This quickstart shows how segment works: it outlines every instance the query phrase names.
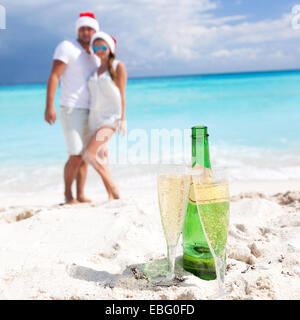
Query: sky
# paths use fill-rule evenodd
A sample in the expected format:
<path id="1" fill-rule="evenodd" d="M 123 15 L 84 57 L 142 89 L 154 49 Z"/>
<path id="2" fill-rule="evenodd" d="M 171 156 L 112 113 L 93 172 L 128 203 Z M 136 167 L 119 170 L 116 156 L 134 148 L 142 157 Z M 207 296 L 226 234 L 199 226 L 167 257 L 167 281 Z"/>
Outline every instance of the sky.
<path id="1" fill-rule="evenodd" d="M 76 39 L 75 22 L 80 12 L 91 11 L 95 13 L 102 30 L 111 34 L 117 39 L 117 58 L 124 62 L 130 78 L 139 77 L 173 75 L 219 73 L 266 70 L 300 69 L 300 30 L 292 26 L 292 20 L 298 18 L 291 11 L 300 1 L 278 0 L 128 0 L 64 0 L 25 0 L 0 0 L 0 4 L 6 9 L 6 29 L 0 29 L 0 84 L 46 82 L 51 68 L 53 52 L 58 43 L 65 39 Z"/>

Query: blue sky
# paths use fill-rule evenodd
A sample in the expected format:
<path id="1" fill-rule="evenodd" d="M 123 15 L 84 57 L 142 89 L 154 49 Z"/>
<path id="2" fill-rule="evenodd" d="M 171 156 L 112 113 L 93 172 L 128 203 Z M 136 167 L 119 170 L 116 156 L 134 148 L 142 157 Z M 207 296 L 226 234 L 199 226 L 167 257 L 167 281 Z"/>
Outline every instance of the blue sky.
<path id="1" fill-rule="evenodd" d="M 0 30 L 0 84 L 36 82 L 46 82 L 51 66 L 51 61 L 54 49 L 61 40 L 76 38 L 75 25 L 79 12 L 86 11 L 94 12 L 99 22 L 101 29 L 115 36 L 118 40 L 117 55 L 126 64 L 129 77 L 234 72 L 263 70 L 300 69 L 300 29 L 293 29 L 291 25 L 292 9 L 298 1 L 280 0 L 140 0 L 91 0 L 79 1 L 45 0 L 41 1 L 33 0 L 22 1 L 18 0 L 0 0 L 0 4 L 6 8 L 6 30 Z"/>

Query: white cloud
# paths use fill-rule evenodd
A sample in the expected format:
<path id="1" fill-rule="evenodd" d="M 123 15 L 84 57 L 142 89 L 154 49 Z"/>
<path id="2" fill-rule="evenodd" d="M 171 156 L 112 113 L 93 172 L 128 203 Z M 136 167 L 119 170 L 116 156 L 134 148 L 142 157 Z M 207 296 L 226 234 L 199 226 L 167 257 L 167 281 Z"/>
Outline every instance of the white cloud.
<path id="1" fill-rule="evenodd" d="M 236 58 L 240 60 L 240 67 L 258 67 L 266 65 L 276 68 L 288 64 L 298 66 L 296 57 L 299 53 L 297 43 L 300 37 L 300 30 L 293 30 L 291 26 L 291 14 L 283 12 L 281 17 L 252 22 L 247 21 L 247 11 L 244 15 L 220 16 L 219 1 L 215 0 L 110 0 L 62 1 L 39 1 L 29 0 L 25 2 L 20 2 L 16 0 L 6 0 L 8 11 L 21 17 L 23 22 L 40 28 L 52 34 L 58 34 L 62 37 L 75 37 L 75 21 L 79 12 L 89 10 L 95 12 L 101 28 L 115 36 L 118 41 L 118 52 L 130 70 L 144 72 L 156 69 L 158 74 L 163 68 L 171 70 L 176 67 L 182 65 L 183 70 L 194 67 L 200 72 L 209 68 L 217 68 L 225 66 L 223 57 L 226 61 L 226 68 L 235 67 Z M 30 10 L 35 14 L 34 20 L 32 14 L 26 15 Z M 236 5 L 242 5 L 241 1 L 237 1 Z"/>
<path id="2" fill-rule="evenodd" d="M 214 51 L 212 54 L 213 57 L 222 58 L 241 57 L 243 58 L 246 57 L 249 59 L 256 59 L 258 55 L 258 54 L 262 53 L 262 49 L 258 48 L 241 48 L 237 49 L 234 49 L 230 50 L 226 49 L 222 49 L 217 51 Z"/>
<path id="3" fill-rule="evenodd" d="M 200 61 L 212 62 L 212 58 L 226 57 L 229 63 L 234 63 L 234 58 L 241 57 L 246 62 L 268 57 L 279 57 L 283 58 L 292 52 L 285 52 L 272 47 L 274 43 L 275 47 L 281 42 L 283 47 L 286 41 L 296 41 L 300 36 L 300 32 L 295 32 L 290 25 L 291 14 L 284 14 L 277 19 L 254 22 L 247 22 L 247 14 L 243 15 L 216 17 L 215 12 L 218 7 L 218 2 L 214 1 L 188 0 L 145 0 L 137 2 L 126 2 L 120 12 L 114 12 L 115 20 L 123 24 L 121 33 L 116 32 L 121 46 L 127 45 L 126 51 L 129 57 L 134 55 L 135 67 L 140 60 L 140 66 L 147 69 L 149 65 L 154 63 L 153 59 L 157 57 L 159 52 L 160 63 L 166 63 L 171 60 L 194 64 Z M 132 61 L 128 59 L 128 65 Z M 102 7 L 106 6 L 105 1 Z M 276 50 L 277 55 L 273 55 Z"/>

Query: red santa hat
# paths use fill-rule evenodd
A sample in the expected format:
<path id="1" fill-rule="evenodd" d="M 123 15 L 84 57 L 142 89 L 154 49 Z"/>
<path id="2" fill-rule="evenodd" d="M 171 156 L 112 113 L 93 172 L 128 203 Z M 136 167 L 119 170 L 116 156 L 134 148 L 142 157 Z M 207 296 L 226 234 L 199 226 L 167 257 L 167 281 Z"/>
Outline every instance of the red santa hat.
<path id="1" fill-rule="evenodd" d="M 99 25 L 94 14 L 90 12 L 83 12 L 85 13 L 80 13 L 79 17 L 76 22 L 76 32 L 78 32 L 79 28 L 83 26 L 87 26 L 93 28 L 97 33 L 99 30 Z"/>
<path id="2" fill-rule="evenodd" d="M 116 45 L 117 41 L 114 37 L 104 32 L 96 32 L 92 37 L 90 42 L 91 46 L 93 46 L 93 42 L 97 39 L 102 39 L 106 41 L 112 53 L 115 53 L 116 49 Z"/>

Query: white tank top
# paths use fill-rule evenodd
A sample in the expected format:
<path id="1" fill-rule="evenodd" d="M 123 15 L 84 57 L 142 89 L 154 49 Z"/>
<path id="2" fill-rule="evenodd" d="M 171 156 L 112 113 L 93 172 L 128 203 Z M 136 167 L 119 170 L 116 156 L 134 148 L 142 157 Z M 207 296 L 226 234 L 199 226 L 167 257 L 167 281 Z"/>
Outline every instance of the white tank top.
<path id="1" fill-rule="evenodd" d="M 90 92 L 90 108 L 89 125 L 92 130 L 96 130 L 102 126 L 111 126 L 115 127 L 118 121 L 121 117 L 122 108 L 121 105 L 121 97 L 120 90 L 112 80 L 108 70 L 98 76 L 97 71 L 93 74 L 89 80 L 88 85 Z M 113 67 L 115 71 L 116 71 L 119 60 L 113 60 Z"/>

